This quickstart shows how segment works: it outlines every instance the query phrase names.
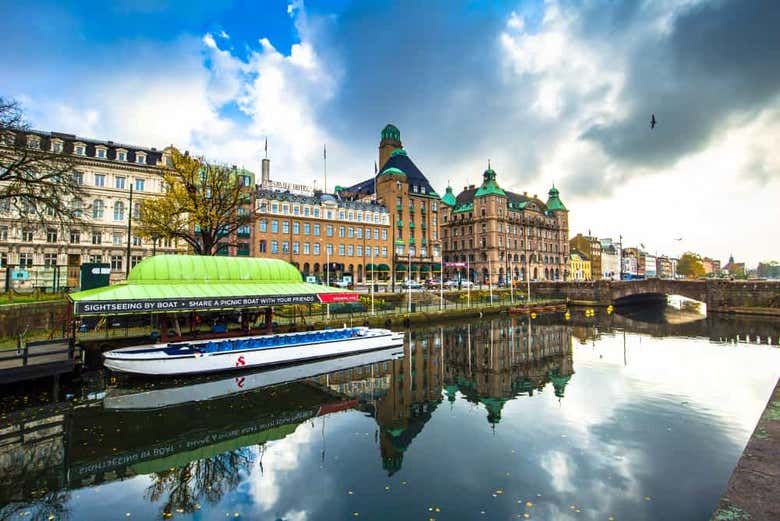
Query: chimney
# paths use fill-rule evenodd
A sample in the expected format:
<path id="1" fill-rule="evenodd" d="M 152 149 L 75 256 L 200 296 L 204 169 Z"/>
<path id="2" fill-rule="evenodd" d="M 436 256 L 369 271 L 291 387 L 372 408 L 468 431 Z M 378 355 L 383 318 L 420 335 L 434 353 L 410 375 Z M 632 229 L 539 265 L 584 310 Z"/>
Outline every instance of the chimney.
<path id="1" fill-rule="evenodd" d="M 267 186 L 270 182 L 270 160 L 267 158 L 263 158 L 261 161 L 261 186 Z"/>

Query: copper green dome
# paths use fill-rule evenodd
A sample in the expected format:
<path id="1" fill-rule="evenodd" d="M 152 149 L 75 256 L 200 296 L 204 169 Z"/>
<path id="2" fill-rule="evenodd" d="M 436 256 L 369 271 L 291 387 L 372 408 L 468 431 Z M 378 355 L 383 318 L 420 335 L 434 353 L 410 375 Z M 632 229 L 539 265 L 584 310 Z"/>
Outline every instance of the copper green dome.
<path id="1" fill-rule="evenodd" d="M 554 184 L 548 193 L 549 198 L 546 204 L 548 210 L 553 211 L 568 211 L 562 202 L 559 197 L 559 191 L 555 187 Z"/>
<path id="2" fill-rule="evenodd" d="M 400 132 L 398 128 L 391 124 L 387 124 L 384 128 L 381 133 L 381 138 L 391 140 L 400 141 Z"/>
<path id="3" fill-rule="evenodd" d="M 405 178 L 406 174 L 403 171 L 398 168 L 392 167 L 391 167 L 384 170 L 379 174 L 380 176 L 389 175 L 397 175 L 404 176 Z"/>
<path id="4" fill-rule="evenodd" d="M 391 152 L 390 157 L 393 157 L 401 155 L 406 156 L 408 155 L 406 151 L 402 148 L 397 148 Z"/>
<path id="5" fill-rule="evenodd" d="M 506 197 L 506 193 L 498 185 L 496 179 L 496 172 L 489 167 L 483 174 L 483 183 L 473 196 L 478 197 L 492 195 L 502 196 Z"/>
<path id="6" fill-rule="evenodd" d="M 448 185 L 446 189 L 445 195 L 441 198 L 442 202 L 452 207 L 456 206 L 457 203 L 451 186 Z"/>

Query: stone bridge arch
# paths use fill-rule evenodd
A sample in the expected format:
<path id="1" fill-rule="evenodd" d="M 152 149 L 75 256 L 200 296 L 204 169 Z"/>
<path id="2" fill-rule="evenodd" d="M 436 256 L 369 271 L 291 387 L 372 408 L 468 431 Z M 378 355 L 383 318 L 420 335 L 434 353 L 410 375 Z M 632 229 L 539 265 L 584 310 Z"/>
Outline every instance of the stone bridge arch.
<path id="1" fill-rule="evenodd" d="M 707 301 L 707 282 L 702 280 L 679 280 L 657 279 L 647 279 L 649 280 L 629 281 L 609 281 L 611 293 L 610 299 L 613 303 L 619 300 L 644 295 L 680 295 L 695 300 L 706 303 Z"/>

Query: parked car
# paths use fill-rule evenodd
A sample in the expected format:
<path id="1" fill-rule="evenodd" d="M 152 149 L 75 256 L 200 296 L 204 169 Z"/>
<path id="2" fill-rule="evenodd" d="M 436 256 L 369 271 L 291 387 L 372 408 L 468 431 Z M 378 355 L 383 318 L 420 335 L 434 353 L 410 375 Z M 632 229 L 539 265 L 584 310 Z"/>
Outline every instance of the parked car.
<path id="1" fill-rule="evenodd" d="M 415 290 L 421 290 L 422 286 L 419 282 L 406 280 L 401 285 L 402 288 L 406 290 L 410 289 Z"/>
<path id="2" fill-rule="evenodd" d="M 348 281 L 343 280 L 341 281 L 336 281 L 331 284 L 333 286 L 341 288 L 349 288 L 352 284 Z"/>

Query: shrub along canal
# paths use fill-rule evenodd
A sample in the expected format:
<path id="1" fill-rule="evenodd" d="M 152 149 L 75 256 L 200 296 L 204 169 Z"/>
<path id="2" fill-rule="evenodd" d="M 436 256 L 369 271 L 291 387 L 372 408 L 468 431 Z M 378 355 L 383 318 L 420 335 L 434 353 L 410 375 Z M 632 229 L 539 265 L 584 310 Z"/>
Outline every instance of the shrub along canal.
<path id="1" fill-rule="evenodd" d="M 271 519 L 275 520 L 394 519 L 708 520 L 780 374 L 780 349 L 765 344 L 780 333 L 777 323 L 713 318 L 679 325 L 658 309 L 654 315 L 554 318 L 504 317 L 413 327 L 403 348 L 271 371 L 174 380 L 110 379 L 95 371 L 52 388 L 51 381 L 3 388 L 0 418 L 0 519 Z"/>

